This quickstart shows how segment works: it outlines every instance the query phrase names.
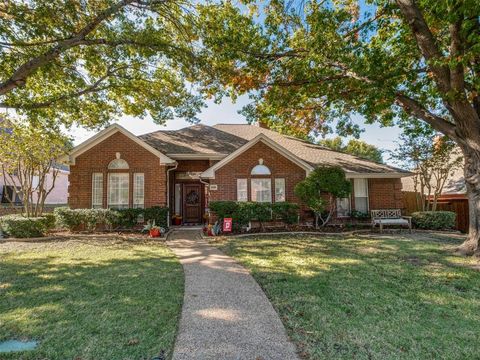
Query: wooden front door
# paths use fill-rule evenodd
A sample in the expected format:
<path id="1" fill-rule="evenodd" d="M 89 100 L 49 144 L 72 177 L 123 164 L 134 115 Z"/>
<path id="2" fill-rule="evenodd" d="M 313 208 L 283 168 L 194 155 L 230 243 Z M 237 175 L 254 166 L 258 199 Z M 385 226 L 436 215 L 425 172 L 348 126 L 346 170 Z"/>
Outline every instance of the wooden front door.
<path id="1" fill-rule="evenodd" d="M 202 223 L 202 210 L 201 206 L 202 202 L 201 200 L 202 196 L 201 191 L 201 184 L 183 184 L 183 203 L 184 223 Z"/>

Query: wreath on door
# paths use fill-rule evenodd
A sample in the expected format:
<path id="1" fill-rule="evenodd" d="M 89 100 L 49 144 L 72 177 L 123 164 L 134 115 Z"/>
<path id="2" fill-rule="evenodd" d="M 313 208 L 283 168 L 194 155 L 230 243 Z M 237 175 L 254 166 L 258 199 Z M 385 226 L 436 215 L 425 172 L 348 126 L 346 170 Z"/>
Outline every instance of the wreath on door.
<path id="1" fill-rule="evenodd" d="M 199 195 L 196 190 L 192 190 L 187 194 L 186 199 L 186 203 L 189 205 L 195 205 L 199 203 Z"/>

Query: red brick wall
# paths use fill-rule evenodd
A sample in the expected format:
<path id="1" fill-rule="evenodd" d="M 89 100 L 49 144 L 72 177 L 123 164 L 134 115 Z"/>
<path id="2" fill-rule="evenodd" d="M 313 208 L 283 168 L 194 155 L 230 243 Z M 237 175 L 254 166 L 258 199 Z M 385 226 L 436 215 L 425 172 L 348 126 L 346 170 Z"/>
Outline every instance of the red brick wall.
<path id="1" fill-rule="evenodd" d="M 166 166 L 160 164 L 159 158 L 121 133 L 117 132 L 76 158 L 76 163 L 70 167 L 69 184 L 69 197 L 68 202 L 71 208 L 90 208 L 92 205 L 92 174 L 95 172 L 102 172 L 104 177 L 103 206 L 107 207 L 107 186 L 108 172 L 128 172 L 130 175 L 130 197 L 129 195 L 130 206 L 132 206 L 133 192 L 133 173 L 144 173 L 145 181 L 145 207 L 158 206 L 166 206 Z M 127 161 L 129 165 L 129 170 L 108 170 L 108 164 L 115 159 L 117 151 L 121 154 L 121 158 Z"/>
<path id="2" fill-rule="evenodd" d="M 392 179 L 388 178 L 381 178 L 377 179 L 369 179 L 369 206 L 371 210 L 380 209 L 404 209 L 404 205 L 402 187 L 401 178 L 396 178 Z"/>
<path id="3" fill-rule="evenodd" d="M 269 168 L 271 172 L 270 179 L 279 178 L 285 178 L 285 183 L 286 201 L 291 202 L 299 202 L 298 198 L 294 195 L 294 188 L 297 183 L 305 178 L 306 174 L 305 170 L 300 167 L 274 150 L 264 143 L 259 142 L 230 162 L 216 171 L 215 178 L 209 183 L 218 185 L 218 190 L 210 192 L 210 201 L 223 200 L 236 200 L 237 196 L 237 178 L 243 178 L 252 179 L 250 174 L 253 167 L 259 164 L 259 158 L 263 159 L 263 164 Z M 250 199 L 250 181 L 248 181 L 248 195 Z M 272 180 L 272 193 L 274 193 L 274 183 Z M 265 178 L 265 176 L 252 176 L 259 178 Z"/>

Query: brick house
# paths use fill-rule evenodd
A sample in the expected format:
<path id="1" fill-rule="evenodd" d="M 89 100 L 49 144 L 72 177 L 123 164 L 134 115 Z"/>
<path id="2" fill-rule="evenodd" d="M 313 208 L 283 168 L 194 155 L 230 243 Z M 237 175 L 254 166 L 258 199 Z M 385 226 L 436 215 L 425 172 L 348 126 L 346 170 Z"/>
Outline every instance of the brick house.
<path id="1" fill-rule="evenodd" d="M 70 155 L 69 196 L 68 203 L 73 208 L 116 208 L 166 206 L 170 208 L 170 213 L 181 215 L 183 223 L 201 223 L 210 201 L 221 200 L 274 202 L 286 201 L 299 203 L 294 194 L 294 186 L 306 177 L 315 167 L 323 164 L 342 166 L 353 185 L 352 197 L 337 200 L 337 218 L 348 217 L 352 209 L 363 212 L 375 209 L 391 208 L 404 209 L 401 178 L 410 174 L 406 171 L 325 148 L 293 137 L 282 135 L 260 126 L 248 125 L 220 124 L 214 126 L 196 125 L 174 131 L 158 131 L 137 137 L 115 123 L 75 148 Z"/>

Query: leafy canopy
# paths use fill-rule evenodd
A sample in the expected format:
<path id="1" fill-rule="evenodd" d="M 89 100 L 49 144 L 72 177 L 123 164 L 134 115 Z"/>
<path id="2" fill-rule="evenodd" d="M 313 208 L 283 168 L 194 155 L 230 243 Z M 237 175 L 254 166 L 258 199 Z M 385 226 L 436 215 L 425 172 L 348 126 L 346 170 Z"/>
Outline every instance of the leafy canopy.
<path id="1" fill-rule="evenodd" d="M 323 139 L 319 141 L 319 144 L 327 147 L 333 150 L 340 151 L 350 154 L 373 161 L 379 163 L 383 163 L 382 151 L 375 146 L 367 143 L 365 141 L 354 139 L 349 140 L 345 146 L 341 137 L 337 136 L 337 137 L 330 139 Z"/>
<path id="2" fill-rule="evenodd" d="M 5 1 L 0 7 L 0 108 L 13 109 L 33 122 L 49 125 L 60 124 L 68 126 L 75 123 L 94 128 L 102 126 L 122 115 L 130 115 L 141 118 L 151 116 L 156 123 L 161 124 L 175 117 L 180 117 L 192 122 L 197 121 L 196 115 L 203 105 L 205 98 L 214 94 L 212 85 L 216 76 L 210 76 L 210 53 L 204 49 L 209 45 L 209 40 L 203 42 L 202 35 L 222 42 L 229 34 L 216 32 L 223 20 L 228 18 L 231 26 L 239 16 L 239 10 L 228 4 L 196 4 L 183 0 L 121 0 L 53 1 L 34 0 L 29 2 L 17 1 Z M 206 22 L 204 14 L 209 14 L 215 21 Z"/>

